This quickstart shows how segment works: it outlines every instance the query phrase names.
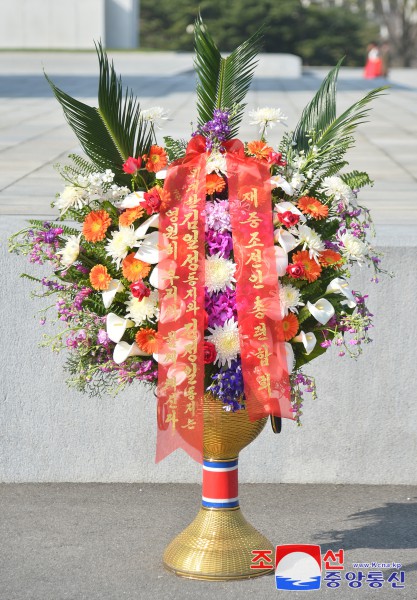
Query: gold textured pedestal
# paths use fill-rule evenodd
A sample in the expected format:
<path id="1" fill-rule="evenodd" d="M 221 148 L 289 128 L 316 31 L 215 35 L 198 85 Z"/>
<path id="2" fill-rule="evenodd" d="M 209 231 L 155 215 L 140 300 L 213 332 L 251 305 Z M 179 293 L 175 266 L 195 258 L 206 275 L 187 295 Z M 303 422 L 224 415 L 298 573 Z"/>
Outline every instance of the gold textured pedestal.
<path id="1" fill-rule="evenodd" d="M 206 580 L 222 580 L 245 579 L 273 573 L 271 569 L 251 569 L 252 550 L 274 550 L 271 542 L 246 521 L 239 507 L 233 508 L 210 508 L 202 507 L 194 521 L 170 543 L 164 552 L 163 561 L 167 569 L 182 577 Z M 236 459 L 239 452 L 259 435 L 266 423 L 266 418 L 251 422 L 245 409 L 234 413 L 223 411 L 221 403 L 206 393 L 204 400 L 204 456 L 206 460 L 222 461 Z"/>

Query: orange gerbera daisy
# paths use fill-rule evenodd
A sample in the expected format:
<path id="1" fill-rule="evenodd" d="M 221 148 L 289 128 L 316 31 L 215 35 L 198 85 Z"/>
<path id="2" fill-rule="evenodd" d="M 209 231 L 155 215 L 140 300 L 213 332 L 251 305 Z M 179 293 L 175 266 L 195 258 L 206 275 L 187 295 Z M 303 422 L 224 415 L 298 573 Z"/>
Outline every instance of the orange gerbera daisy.
<path id="1" fill-rule="evenodd" d="M 288 315 L 284 316 L 282 320 L 282 329 L 284 341 L 288 341 L 294 337 L 297 333 L 299 328 L 299 323 L 297 317 L 291 312 L 289 312 Z"/>
<path id="2" fill-rule="evenodd" d="M 206 194 L 211 195 L 216 192 L 218 193 L 222 192 L 225 188 L 226 184 L 223 178 L 215 173 L 211 173 L 213 174 L 206 175 Z"/>
<path id="3" fill-rule="evenodd" d="M 337 252 L 330 249 L 326 249 L 320 253 L 319 257 L 319 261 L 322 266 L 325 267 L 335 266 L 343 260 L 343 257 Z"/>
<path id="4" fill-rule="evenodd" d="M 135 340 L 140 349 L 145 352 L 149 354 L 153 354 L 157 351 L 158 341 L 158 336 L 157 331 L 151 328 L 142 328 L 136 333 Z"/>
<path id="5" fill-rule="evenodd" d="M 247 144 L 247 149 L 250 154 L 261 160 L 268 160 L 269 156 L 273 152 L 273 148 L 267 145 L 265 142 L 256 140 L 258 141 L 252 141 Z"/>
<path id="6" fill-rule="evenodd" d="M 92 287 L 96 290 L 100 291 L 107 290 L 110 282 L 112 278 L 108 272 L 106 266 L 99 264 L 93 267 L 90 272 L 89 277 Z"/>
<path id="7" fill-rule="evenodd" d="M 167 155 L 164 149 L 157 145 L 152 145 L 150 149 L 149 154 L 142 156 L 143 160 L 146 161 L 145 168 L 150 172 L 157 172 L 162 169 L 167 165 Z"/>
<path id="8" fill-rule="evenodd" d="M 292 256 L 292 260 L 293 264 L 299 263 L 301 262 L 304 267 L 305 271 L 304 279 L 305 278 L 310 282 L 316 281 L 320 275 L 322 270 L 320 265 L 315 262 L 315 260 L 310 258 L 308 251 L 300 251 Z"/>
<path id="9" fill-rule="evenodd" d="M 111 219 L 109 214 L 104 210 L 98 211 L 93 211 L 89 213 L 86 217 L 84 221 L 83 228 L 82 232 L 86 240 L 90 242 L 95 242 L 100 241 L 104 239 L 108 228 L 111 224 Z"/>
<path id="10" fill-rule="evenodd" d="M 150 264 L 135 258 L 135 251 L 126 256 L 122 263 L 122 271 L 124 276 L 128 281 L 133 282 L 137 281 L 140 279 L 142 279 L 148 275 L 151 269 Z"/>
<path id="11" fill-rule="evenodd" d="M 136 220 L 140 218 L 143 214 L 144 210 L 141 206 L 136 206 L 138 207 L 130 208 L 126 209 L 119 217 L 119 225 L 124 227 L 128 227 Z"/>
<path id="12" fill-rule="evenodd" d="M 304 196 L 298 199 L 297 207 L 305 214 L 307 214 L 318 220 L 328 217 L 328 207 L 317 200 L 315 197 Z"/>

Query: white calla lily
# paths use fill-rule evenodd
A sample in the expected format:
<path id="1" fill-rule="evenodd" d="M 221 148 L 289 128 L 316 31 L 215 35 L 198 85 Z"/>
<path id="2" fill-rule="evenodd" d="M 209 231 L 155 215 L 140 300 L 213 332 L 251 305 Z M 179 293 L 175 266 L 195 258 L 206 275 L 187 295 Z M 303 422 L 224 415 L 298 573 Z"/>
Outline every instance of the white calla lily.
<path id="1" fill-rule="evenodd" d="M 170 259 L 165 259 L 158 264 L 154 267 L 149 278 L 149 282 L 151 286 L 157 289 L 162 290 L 167 288 L 170 284 L 170 282 L 175 274 L 177 264 L 174 260 Z"/>
<path id="2" fill-rule="evenodd" d="M 285 341 L 284 345 L 286 356 L 288 373 L 291 374 L 294 368 L 295 362 L 294 354 L 293 349 L 291 344 Z"/>
<path id="3" fill-rule="evenodd" d="M 156 179 L 162 180 L 160 179 L 165 179 L 167 174 L 167 169 L 163 169 L 155 173 L 155 175 Z"/>
<path id="4" fill-rule="evenodd" d="M 116 364 L 120 364 L 124 362 L 128 358 L 132 356 L 151 356 L 143 351 L 138 347 L 136 343 L 131 344 L 131 345 L 126 342 L 120 342 L 115 345 L 113 355 L 113 359 Z"/>
<path id="5" fill-rule="evenodd" d="M 297 336 L 293 338 L 293 341 L 301 343 L 304 345 L 307 356 L 312 352 L 317 342 L 316 336 L 311 332 L 307 332 L 301 331 Z"/>
<path id="6" fill-rule="evenodd" d="M 291 184 L 280 175 L 275 175 L 277 176 L 274 176 L 269 180 L 273 187 L 280 187 L 287 195 L 291 196 L 294 194 L 294 190 Z"/>
<path id="7" fill-rule="evenodd" d="M 109 308 L 112 303 L 114 299 L 116 294 L 124 290 L 123 284 L 117 279 L 112 279 L 109 284 L 108 288 L 102 292 L 102 296 L 103 302 L 105 308 Z"/>
<path id="8" fill-rule="evenodd" d="M 307 308 L 317 321 L 324 325 L 334 316 L 335 310 L 333 306 L 329 301 L 324 298 L 322 298 L 313 303 L 307 302 Z"/>
<path id="9" fill-rule="evenodd" d="M 135 235 L 137 239 L 137 243 L 135 245 L 139 247 L 134 257 L 150 264 L 156 264 L 165 257 L 159 246 L 160 238 L 158 231 L 154 231 L 148 234 L 148 229 L 151 227 L 157 228 L 159 225 L 159 214 L 155 213 L 135 230 Z"/>
<path id="10" fill-rule="evenodd" d="M 140 242 L 140 246 L 138 250 L 135 255 L 135 258 L 140 260 L 149 264 L 157 264 L 161 257 L 159 246 L 159 232 L 156 231 L 151 233 L 144 236 Z"/>
<path id="11" fill-rule="evenodd" d="M 111 341 L 115 342 L 119 342 L 123 336 L 126 329 L 134 326 L 134 322 L 129 319 L 125 319 L 113 313 L 108 313 L 106 321 L 106 328 L 107 334 Z"/>
<path id="12" fill-rule="evenodd" d="M 156 214 L 151 215 L 148 219 L 137 228 L 135 230 L 135 234 L 138 239 L 140 239 L 144 237 L 150 227 L 157 228 L 158 228 L 159 224 L 159 213 L 154 213 Z"/>
<path id="13" fill-rule="evenodd" d="M 293 249 L 299 245 L 299 240 L 288 231 L 283 231 L 285 230 L 280 229 L 278 235 L 278 241 L 281 246 L 287 254 L 293 250 Z"/>
<path id="14" fill-rule="evenodd" d="M 277 273 L 279 277 L 285 276 L 288 263 L 288 255 L 286 251 L 282 248 L 278 246 L 274 246 L 275 255 L 276 259 L 276 263 Z"/>
<path id="15" fill-rule="evenodd" d="M 347 298 L 347 300 L 342 302 L 342 304 L 347 304 L 348 308 L 353 308 L 358 304 L 346 280 L 342 278 L 337 277 L 330 282 L 326 289 L 326 293 L 337 293 L 341 294 Z"/>
<path id="16" fill-rule="evenodd" d="M 144 203 L 144 191 L 135 191 L 137 192 L 133 192 L 124 198 L 120 204 L 120 207 L 123 209 L 131 208 L 135 208 L 139 206 L 143 201 Z"/>

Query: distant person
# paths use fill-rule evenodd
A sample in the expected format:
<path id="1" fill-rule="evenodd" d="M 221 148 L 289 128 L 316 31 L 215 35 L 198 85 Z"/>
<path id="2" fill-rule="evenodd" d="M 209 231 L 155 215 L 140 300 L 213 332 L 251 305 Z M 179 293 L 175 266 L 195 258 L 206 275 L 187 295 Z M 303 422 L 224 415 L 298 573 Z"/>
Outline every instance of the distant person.
<path id="1" fill-rule="evenodd" d="M 391 64 L 390 46 L 388 41 L 385 41 L 381 44 L 380 49 L 380 55 L 382 63 L 382 73 L 381 73 L 384 78 L 388 78 Z"/>
<path id="2" fill-rule="evenodd" d="M 383 76 L 382 75 L 382 61 L 379 50 L 377 42 L 371 42 L 367 48 L 367 58 L 365 66 L 364 75 L 365 79 L 371 79 Z"/>

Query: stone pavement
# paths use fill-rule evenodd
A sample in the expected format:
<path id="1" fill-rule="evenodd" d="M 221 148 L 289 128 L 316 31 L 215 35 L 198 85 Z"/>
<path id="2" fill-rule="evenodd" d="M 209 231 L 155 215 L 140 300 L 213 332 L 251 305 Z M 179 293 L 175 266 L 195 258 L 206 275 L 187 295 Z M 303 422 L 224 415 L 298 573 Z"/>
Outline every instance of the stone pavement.
<path id="1" fill-rule="evenodd" d="M 61 111 L 42 74 L 43 67 L 57 85 L 83 101 L 95 104 L 98 66 L 95 53 L 0 52 L 0 214 L 15 215 L 52 215 L 50 203 L 63 185 L 52 165 L 64 162 L 68 153 L 77 150 L 77 141 L 64 120 Z M 375 101 L 369 122 L 358 128 L 357 146 L 349 155 L 352 168 L 368 171 L 376 183 L 374 187 L 363 192 L 361 198 L 372 210 L 381 242 L 414 244 L 417 239 L 417 70 L 393 70 L 389 83 L 392 87 L 385 96 Z M 190 121 L 195 120 L 195 85 L 191 54 L 159 53 L 121 53 L 114 54 L 116 69 L 139 97 L 144 108 L 160 105 L 169 110 L 171 119 L 160 134 L 184 137 L 191 133 Z M 287 78 L 275 68 L 270 55 L 267 60 L 261 60 L 252 89 L 248 96 L 248 110 L 258 106 L 279 106 L 288 116 L 288 127 L 294 127 L 303 108 L 319 85 L 327 69 L 321 68 L 307 69 L 299 79 Z M 363 81 L 361 69 L 344 68 L 340 74 L 339 113 L 370 89 L 385 82 Z M 241 138 L 246 139 L 256 138 L 256 129 L 248 125 L 248 118 L 241 128 Z M 278 143 L 283 128 L 273 128 L 269 141 Z"/>
<path id="2" fill-rule="evenodd" d="M 277 592 L 273 576 L 234 582 L 205 582 L 181 579 L 164 570 L 160 558 L 167 543 L 193 519 L 198 509 L 200 487 L 195 485 L 153 484 L 10 484 L 0 486 L 0 597 L 4 600 L 143 600 L 163 599 L 240 600 L 248 595 L 261 600 L 276 598 L 300 599 L 306 597 L 303 592 Z M 385 582 L 382 588 L 372 590 L 366 582 L 360 589 L 349 588 L 345 579 L 338 589 L 326 588 L 309 592 L 308 598 L 411 600 L 417 599 L 417 486 L 368 486 L 267 484 L 241 486 L 241 500 L 245 516 L 275 544 L 292 543 L 320 544 L 323 552 L 343 548 L 345 572 L 363 570 L 352 567 L 353 562 L 394 562 L 402 564 L 401 570 L 405 571 L 405 588 L 395 590 L 386 581 L 391 569 L 384 570 Z"/>

